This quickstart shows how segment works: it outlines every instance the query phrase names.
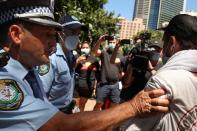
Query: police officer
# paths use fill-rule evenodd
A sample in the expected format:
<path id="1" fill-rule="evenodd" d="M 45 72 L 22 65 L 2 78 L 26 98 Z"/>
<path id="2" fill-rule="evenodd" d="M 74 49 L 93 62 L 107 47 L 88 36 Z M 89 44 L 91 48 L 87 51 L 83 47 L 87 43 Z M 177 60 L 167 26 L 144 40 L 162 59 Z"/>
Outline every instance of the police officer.
<path id="1" fill-rule="evenodd" d="M 74 56 L 72 52 L 76 47 L 79 42 L 79 36 L 81 29 L 82 25 L 75 17 L 71 16 L 65 14 L 65 15 L 60 18 L 59 23 L 62 24 L 63 28 L 63 32 L 59 32 L 59 38 L 60 36 L 59 42 L 56 47 L 57 49 L 55 53 L 50 57 L 50 63 L 48 64 L 42 65 L 38 68 L 39 74 L 43 83 L 45 91 L 50 102 L 62 111 L 66 113 L 72 113 L 72 110 L 74 105 L 72 101 L 73 97 L 74 83 L 74 69 L 75 61 Z"/>
<path id="2" fill-rule="evenodd" d="M 66 115 L 62 113 L 54 106 L 48 102 L 44 94 L 40 79 L 34 67 L 40 65 L 49 63 L 49 58 L 55 47 L 55 30 L 61 26 L 57 23 L 53 19 L 52 9 L 50 8 L 51 0 L 0 0 L 0 37 L 1 35 L 0 43 L 4 50 L 9 53 L 10 59 L 5 67 L 0 68 L 0 130 L 7 131 L 19 131 L 24 130 L 29 131 L 38 130 L 43 131 L 50 130 L 54 131 L 61 130 L 103 130 L 113 125 L 115 125 L 129 118 L 148 112 L 153 109 L 163 111 L 167 111 L 168 107 L 153 106 L 156 105 L 167 105 L 168 101 L 164 99 L 154 98 L 156 96 L 164 95 L 164 90 L 155 90 L 147 92 L 142 92 L 133 99 L 114 108 L 101 112 L 91 112 L 81 113 L 74 115 Z M 85 118 L 89 121 L 84 121 Z"/>

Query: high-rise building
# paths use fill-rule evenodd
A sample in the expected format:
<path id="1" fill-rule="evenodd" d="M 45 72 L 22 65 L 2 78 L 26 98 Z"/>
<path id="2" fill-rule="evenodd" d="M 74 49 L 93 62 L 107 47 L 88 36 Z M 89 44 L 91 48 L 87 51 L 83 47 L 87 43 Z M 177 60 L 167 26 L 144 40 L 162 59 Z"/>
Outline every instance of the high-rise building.
<path id="1" fill-rule="evenodd" d="M 148 24 L 147 23 L 149 13 L 149 9 L 151 0 L 135 0 L 135 4 L 134 9 L 133 19 L 138 18 L 144 19 L 143 20 L 144 25 Z"/>
<path id="2" fill-rule="evenodd" d="M 139 18 L 135 18 L 133 21 L 129 21 L 126 19 L 122 17 L 121 16 L 119 25 L 120 27 L 120 31 L 119 35 L 120 39 L 130 39 L 140 31 L 144 30 L 145 28 L 144 24 L 143 23 L 143 19 Z"/>
<path id="3" fill-rule="evenodd" d="M 144 26 L 145 24 L 146 29 L 156 29 L 160 27 L 162 23 L 168 21 L 176 15 L 180 13 L 180 11 L 184 11 L 185 10 L 186 0 L 135 0 L 135 4 L 133 18 L 142 18 L 143 20 Z"/>

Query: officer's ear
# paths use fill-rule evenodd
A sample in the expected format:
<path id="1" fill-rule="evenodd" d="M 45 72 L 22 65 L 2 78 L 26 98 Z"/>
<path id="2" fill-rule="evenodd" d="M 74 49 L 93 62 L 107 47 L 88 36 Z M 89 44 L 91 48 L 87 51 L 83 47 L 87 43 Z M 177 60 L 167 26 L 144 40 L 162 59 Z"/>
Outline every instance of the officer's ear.
<path id="1" fill-rule="evenodd" d="M 10 39 L 12 42 L 12 43 L 16 44 L 20 44 L 22 39 L 23 30 L 22 27 L 21 27 L 18 25 L 11 25 L 9 28 L 9 33 Z"/>

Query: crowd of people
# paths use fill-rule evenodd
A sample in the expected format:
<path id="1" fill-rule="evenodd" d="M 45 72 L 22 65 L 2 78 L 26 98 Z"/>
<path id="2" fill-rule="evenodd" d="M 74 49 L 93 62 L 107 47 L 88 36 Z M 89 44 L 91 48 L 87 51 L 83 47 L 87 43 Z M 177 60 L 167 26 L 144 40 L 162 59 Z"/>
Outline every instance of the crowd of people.
<path id="1" fill-rule="evenodd" d="M 145 42 L 142 38 L 140 46 L 137 45 L 124 55 L 120 51 L 125 41 L 106 34 L 101 35 L 95 44 L 91 47 L 90 41 L 80 41 L 79 36 L 84 27 L 76 17 L 65 14 L 56 22 L 53 15 L 53 5 L 51 0 L 0 0 L 0 44 L 2 48 L 1 53 L 0 62 L 0 130 L 5 131 L 16 130 L 14 131 L 29 130 L 51 131 L 68 130 L 92 131 L 99 130 L 129 130 L 155 131 L 160 130 L 164 131 L 185 130 L 197 130 L 196 123 L 196 103 L 197 91 L 196 86 L 197 82 L 196 75 L 197 70 L 195 58 L 197 54 L 197 17 L 182 14 L 175 16 L 164 29 L 163 40 L 152 40 L 147 47 L 143 46 Z M 89 98 L 95 98 L 96 102 L 93 111 L 85 111 L 85 106 Z"/>

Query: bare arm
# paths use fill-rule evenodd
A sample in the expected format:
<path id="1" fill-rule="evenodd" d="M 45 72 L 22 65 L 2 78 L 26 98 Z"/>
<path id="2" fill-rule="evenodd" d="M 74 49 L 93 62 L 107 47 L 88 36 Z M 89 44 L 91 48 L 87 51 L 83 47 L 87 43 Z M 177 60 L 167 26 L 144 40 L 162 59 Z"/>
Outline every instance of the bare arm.
<path id="1" fill-rule="evenodd" d="M 133 68 L 131 64 L 128 64 L 127 69 L 125 72 L 125 73 L 121 80 L 123 85 L 123 88 L 128 88 L 131 84 L 132 86 L 133 80 L 134 82 L 134 77 L 132 77 L 133 75 Z"/>
<path id="2" fill-rule="evenodd" d="M 113 64 L 120 63 L 120 59 L 115 58 L 117 57 L 117 53 L 119 49 L 120 45 L 120 41 L 118 41 L 115 47 L 111 57 L 110 59 L 110 63 Z"/>
<path id="3" fill-rule="evenodd" d="M 93 55 L 97 55 L 97 52 L 101 44 L 101 43 L 105 41 L 105 36 L 107 35 L 104 35 L 100 37 L 97 41 L 94 47 L 92 48 L 91 53 Z"/>
<path id="4" fill-rule="evenodd" d="M 169 101 L 166 99 L 161 100 L 160 98 L 154 98 L 164 94 L 166 93 L 161 89 L 157 89 L 155 90 L 146 92 L 142 91 L 130 101 L 119 105 L 113 108 L 106 110 L 102 111 L 98 111 L 84 112 L 70 115 L 66 115 L 60 112 L 59 112 L 44 125 L 38 130 L 41 131 L 70 131 L 74 131 L 78 130 L 83 131 L 88 131 L 93 130 L 95 131 L 100 130 L 104 130 L 114 125 L 117 125 L 122 122 L 130 118 L 141 115 L 147 113 L 149 113 L 151 110 L 164 112 L 168 111 L 168 107 Z M 156 104 L 157 102 L 157 106 L 153 106 Z M 152 99 L 149 98 L 151 97 Z"/>
<path id="5" fill-rule="evenodd" d="M 151 76 L 155 74 L 156 72 L 156 71 L 152 65 L 149 59 L 148 64 L 148 71 L 150 72 Z"/>

